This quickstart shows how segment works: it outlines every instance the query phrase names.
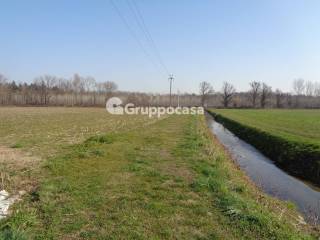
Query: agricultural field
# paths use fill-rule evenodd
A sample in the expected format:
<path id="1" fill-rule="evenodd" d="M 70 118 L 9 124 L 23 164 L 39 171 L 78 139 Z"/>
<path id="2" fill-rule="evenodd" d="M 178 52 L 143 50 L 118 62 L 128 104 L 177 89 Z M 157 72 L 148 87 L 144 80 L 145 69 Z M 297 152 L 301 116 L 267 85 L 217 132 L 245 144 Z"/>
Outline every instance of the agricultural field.
<path id="1" fill-rule="evenodd" d="M 292 174 L 296 176 L 312 182 L 320 186 L 320 167 L 319 163 L 320 157 L 320 110 L 256 110 L 212 109 L 211 112 L 215 117 L 216 121 L 221 123 L 235 134 L 241 138 L 254 146 L 284 169 Z"/>
<path id="2" fill-rule="evenodd" d="M 242 124 L 250 126 L 270 133 L 276 136 L 282 137 L 287 139 L 291 141 L 295 141 L 299 142 L 308 143 L 316 145 L 320 148 L 320 110 L 276 110 L 272 109 L 264 110 L 255 110 L 233 109 L 214 109 L 213 111 L 226 117 Z"/>
<path id="3" fill-rule="evenodd" d="M 144 116 L 133 116 L 130 121 L 121 116 L 111 116 L 102 108 L 74 108 L 54 107 L 50 108 L 34 107 L 1 107 L 0 110 L 0 167 L 1 179 L 0 186 L 2 189 L 15 190 L 22 188 L 29 188 L 33 186 L 30 182 L 36 182 L 38 177 L 34 178 L 38 174 L 31 174 L 31 171 L 36 172 L 46 159 L 55 156 L 55 154 L 64 152 L 71 145 L 82 142 L 90 136 L 126 130 L 149 124 L 157 119 L 150 119 Z"/>
<path id="4" fill-rule="evenodd" d="M 81 142 L 93 135 L 98 135 L 113 132 L 117 132 L 134 128 L 144 125 L 157 120 L 158 119 L 151 119 L 146 116 L 138 115 L 133 115 L 130 120 L 120 115 L 111 115 L 103 108 L 85 108 L 51 107 L 0 107 L 0 144 L 6 146 L 10 146 L 14 148 L 20 148 L 44 157 L 52 155 L 66 146 Z"/>
<path id="5" fill-rule="evenodd" d="M 159 119 L 140 116 L 116 116 L 107 114 L 104 109 L 70 108 L 0 108 L 0 152 L 13 156 L 9 162 L 2 158 L 1 166 L 8 167 L 1 170 L 10 173 L 4 186 L 11 192 L 23 189 L 27 190 L 21 201 L 17 202 L 11 210 L 11 216 L 0 221 L 0 239 L 240 239 L 316 239 L 316 232 L 304 222 L 291 204 L 267 196 L 251 183 L 241 170 L 233 163 L 223 148 L 211 134 L 207 128 L 204 116 L 172 115 Z"/>

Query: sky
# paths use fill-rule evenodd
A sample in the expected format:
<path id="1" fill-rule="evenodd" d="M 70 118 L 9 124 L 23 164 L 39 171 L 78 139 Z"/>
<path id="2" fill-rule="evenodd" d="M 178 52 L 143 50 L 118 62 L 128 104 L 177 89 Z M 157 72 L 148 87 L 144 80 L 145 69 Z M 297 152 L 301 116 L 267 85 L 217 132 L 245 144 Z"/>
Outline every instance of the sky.
<path id="1" fill-rule="evenodd" d="M 165 93 L 169 91 L 168 73 L 174 74 L 173 91 L 197 93 L 201 81 L 210 82 L 215 90 L 219 91 L 224 81 L 230 82 L 240 91 L 247 91 L 249 81 L 263 81 L 272 86 L 287 91 L 292 90 L 292 81 L 297 78 L 314 81 L 320 81 L 320 1 L 316 0 L 163 0 L 30 0 L 0 0 L 0 72 L 11 80 L 31 82 L 37 76 L 48 74 L 69 78 L 75 73 L 85 76 L 93 76 L 98 82 L 113 81 L 117 83 L 120 90 L 153 92 Z M 167 70 L 161 65 L 155 49 L 138 23 L 131 8 L 135 3 L 138 8 Z"/>

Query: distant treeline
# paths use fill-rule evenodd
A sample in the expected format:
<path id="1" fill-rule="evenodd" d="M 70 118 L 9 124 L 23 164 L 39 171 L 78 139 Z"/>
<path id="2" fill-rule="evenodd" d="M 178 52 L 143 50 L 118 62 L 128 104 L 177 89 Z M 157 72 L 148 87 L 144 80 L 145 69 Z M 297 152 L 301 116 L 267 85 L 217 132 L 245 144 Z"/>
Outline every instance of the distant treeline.
<path id="1" fill-rule="evenodd" d="M 3 75 L 0 74 L 0 105 L 5 105 L 30 106 L 34 105 L 41 106 L 104 106 L 107 99 L 113 96 L 116 96 L 122 99 L 124 103 L 132 103 L 138 106 L 170 106 L 170 98 L 169 94 L 162 94 L 119 91 L 117 84 L 111 81 L 102 82 L 98 82 L 92 77 L 83 77 L 78 74 L 69 79 L 61 78 L 50 75 L 45 75 L 35 78 L 32 83 L 18 83 L 8 79 Z M 238 92 L 232 84 L 225 82 L 221 90 L 214 90 L 209 82 L 200 82 L 199 93 L 191 93 L 172 94 L 172 106 L 194 106 L 221 107 L 244 108 L 320 108 L 320 84 L 317 82 L 304 81 L 303 79 L 298 79 L 293 81 L 293 87 L 292 92 L 283 92 L 279 89 L 273 90 L 271 87 L 264 83 L 254 81 L 249 84 L 248 92 Z"/>

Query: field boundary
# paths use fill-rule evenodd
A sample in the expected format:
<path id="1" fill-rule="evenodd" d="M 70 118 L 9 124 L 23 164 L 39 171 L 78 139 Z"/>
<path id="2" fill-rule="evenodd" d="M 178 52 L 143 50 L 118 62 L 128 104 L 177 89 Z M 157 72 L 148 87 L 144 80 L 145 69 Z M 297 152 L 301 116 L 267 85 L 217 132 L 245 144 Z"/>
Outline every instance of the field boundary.
<path id="1" fill-rule="evenodd" d="M 213 116 L 215 120 L 223 125 L 240 138 L 248 142 L 274 161 L 279 166 L 293 175 L 305 179 L 314 183 L 320 186 L 320 150 L 318 146 L 311 144 L 303 143 L 286 139 L 282 137 L 276 136 L 260 129 L 246 125 L 209 110 L 208 112 Z"/>

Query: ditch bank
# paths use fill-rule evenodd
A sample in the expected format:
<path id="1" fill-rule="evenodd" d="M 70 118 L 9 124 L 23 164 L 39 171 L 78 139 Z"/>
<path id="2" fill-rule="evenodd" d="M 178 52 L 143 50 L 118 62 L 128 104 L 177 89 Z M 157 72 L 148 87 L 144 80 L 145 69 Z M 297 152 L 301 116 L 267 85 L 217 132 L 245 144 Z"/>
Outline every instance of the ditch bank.
<path id="1" fill-rule="evenodd" d="M 304 179 L 320 186 L 320 150 L 318 146 L 291 141 L 271 134 L 256 128 L 245 125 L 216 113 L 209 111 L 207 112 L 214 117 L 215 121 L 220 123 L 240 138 L 249 143 L 275 162 L 280 167 L 294 176 Z"/>

